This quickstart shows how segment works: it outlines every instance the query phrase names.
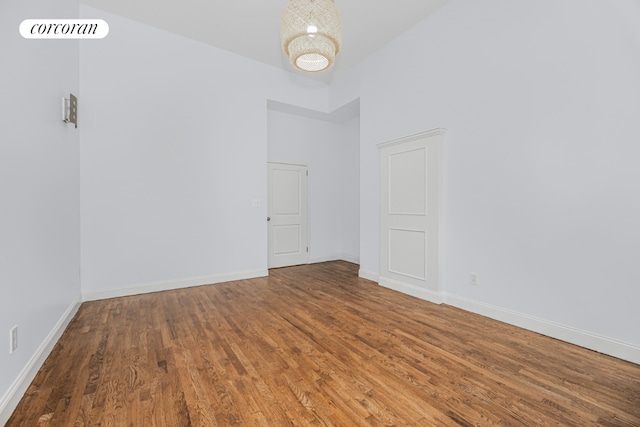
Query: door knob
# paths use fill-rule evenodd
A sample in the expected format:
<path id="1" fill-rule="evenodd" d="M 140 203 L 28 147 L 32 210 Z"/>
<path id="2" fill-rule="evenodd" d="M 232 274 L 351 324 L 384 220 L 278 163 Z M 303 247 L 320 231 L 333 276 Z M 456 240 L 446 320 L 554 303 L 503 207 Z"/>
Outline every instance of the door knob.
<path id="1" fill-rule="evenodd" d="M 269 217 L 267 217 L 267 221 L 270 221 L 272 219 Z"/>

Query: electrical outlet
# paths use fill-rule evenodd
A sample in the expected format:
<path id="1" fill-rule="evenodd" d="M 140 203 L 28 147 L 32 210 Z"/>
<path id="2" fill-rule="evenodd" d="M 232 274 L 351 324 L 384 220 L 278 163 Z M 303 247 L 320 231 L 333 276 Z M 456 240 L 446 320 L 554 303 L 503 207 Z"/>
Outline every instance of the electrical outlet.
<path id="1" fill-rule="evenodd" d="M 479 273 L 472 273 L 474 272 L 470 273 L 470 281 L 471 285 L 478 285 L 478 279 L 479 281 L 478 274 Z"/>
<path id="2" fill-rule="evenodd" d="M 17 350 L 18 346 L 18 328 L 16 324 L 10 331 L 10 353 L 12 353 Z"/>

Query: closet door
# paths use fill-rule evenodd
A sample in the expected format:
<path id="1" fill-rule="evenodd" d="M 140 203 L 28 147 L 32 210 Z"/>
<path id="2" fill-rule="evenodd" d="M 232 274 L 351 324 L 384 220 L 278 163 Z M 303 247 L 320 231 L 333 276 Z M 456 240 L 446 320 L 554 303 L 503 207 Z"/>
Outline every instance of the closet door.
<path id="1" fill-rule="evenodd" d="M 444 129 L 435 129 L 395 140 L 379 144 L 381 157 L 380 171 L 381 179 L 380 284 L 430 301 L 441 302 L 440 273 L 441 147 L 444 135 Z"/>

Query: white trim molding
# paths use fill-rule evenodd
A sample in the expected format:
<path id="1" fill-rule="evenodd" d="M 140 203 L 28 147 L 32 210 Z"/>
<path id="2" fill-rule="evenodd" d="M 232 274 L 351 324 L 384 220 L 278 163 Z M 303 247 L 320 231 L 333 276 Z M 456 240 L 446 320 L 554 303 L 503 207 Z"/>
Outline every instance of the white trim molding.
<path id="1" fill-rule="evenodd" d="M 359 264 L 360 262 L 359 257 L 343 253 L 339 254 L 334 254 L 325 256 L 317 257 L 313 257 L 309 259 L 309 264 L 320 263 L 325 262 L 336 261 L 340 260 L 348 262 L 355 264 Z"/>
<path id="2" fill-rule="evenodd" d="M 381 149 L 381 148 L 388 147 L 405 143 L 425 138 L 428 138 L 438 136 L 444 136 L 448 129 L 441 127 L 426 131 L 424 131 L 387 141 L 384 141 L 376 144 L 377 147 Z"/>
<path id="3" fill-rule="evenodd" d="M 380 211 L 379 234 L 380 240 L 379 257 L 380 265 L 378 282 L 383 286 L 436 303 L 442 303 L 442 261 L 443 175 L 443 151 L 444 137 L 447 131 L 445 128 L 436 128 L 377 144 L 380 151 Z M 415 187 L 415 192 L 405 190 L 410 187 Z"/>
<path id="4" fill-rule="evenodd" d="M 640 364 L 640 347 L 586 331 L 531 316 L 488 304 L 445 293 L 444 302 L 449 305 L 525 329 L 605 354 L 634 363 Z"/>
<path id="5" fill-rule="evenodd" d="M 80 294 L 73 302 L 72 302 L 45 339 L 33 355 L 19 375 L 0 399 L 0 425 L 4 425 L 10 417 L 38 372 L 62 335 L 68 325 L 78 310 L 82 299 Z"/>
<path id="6" fill-rule="evenodd" d="M 403 282 L 386 277 L 379 277 L 379 285 L 403 293 L 437 304 L 443 304 L 443 297 L 441 293 L 422 288 L 409 283 Z"/>
<path id="7" fill-rule="evenodd" d="M 344 261 L 359 265 L 360 264 L 360 260 L 358 256 L 351 255 L 343 253 L 340 255 L 340 259 Z"/>
<path id="8" fill-rule="evenodd" d="M 378 283 L 379 278 L 379 274 L 365 270 L 361 269 L 359 269 L 358 276 L 361 278 L 372 281 Z"/>
<path id="9" fill-rule="evenodd" d="M 204 276 L 142 284 L 132 285 L 123 287 L 108 289 L 85 292 L 83 294 L 83 301 L 90 301 L 120 297 L 184 288 L 240 280 L 262 277 L 268 276 L 268 270 L 255 270 L 250 271 L 216 275 Z"/>
<path id="10" fill-rule="evenodd" d="M 640 347 L 607 337 L 518 312 L 451 294 L 444 292 L 440 293 L 421 288 L 414 285 L 385 277 L 379 277 L 377 281 L 381 286 L 410 295 L 423 300 L 438 304 L 446 304 L 499 321 L 575 345 L 611 356 L 634 363 L 640 364 Z M 369 278 L 364 276 L 361 269 L 360 277 Z M 365 273 L 374 277 L 375 273 Z"/>

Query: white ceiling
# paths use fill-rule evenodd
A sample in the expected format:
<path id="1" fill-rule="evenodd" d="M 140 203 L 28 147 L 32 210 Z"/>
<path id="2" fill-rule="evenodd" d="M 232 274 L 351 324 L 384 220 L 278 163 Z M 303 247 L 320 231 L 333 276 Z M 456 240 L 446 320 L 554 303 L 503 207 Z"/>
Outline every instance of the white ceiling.
<path id="1" fill-rule="evenodd" d="M 178 34 L 278 67 L 294 72 L 280 46 L 279 30 L 281 13 L 288 0 L 80 0 L 84 4 L 160 28 Z M 334 0 L 343 17 L 343 46 L 332 69 L 319 73 L 310 73 L 306 75 L 326 82 L 355 65 L 361 60 L 445 4 L 449 0 Z"/>

